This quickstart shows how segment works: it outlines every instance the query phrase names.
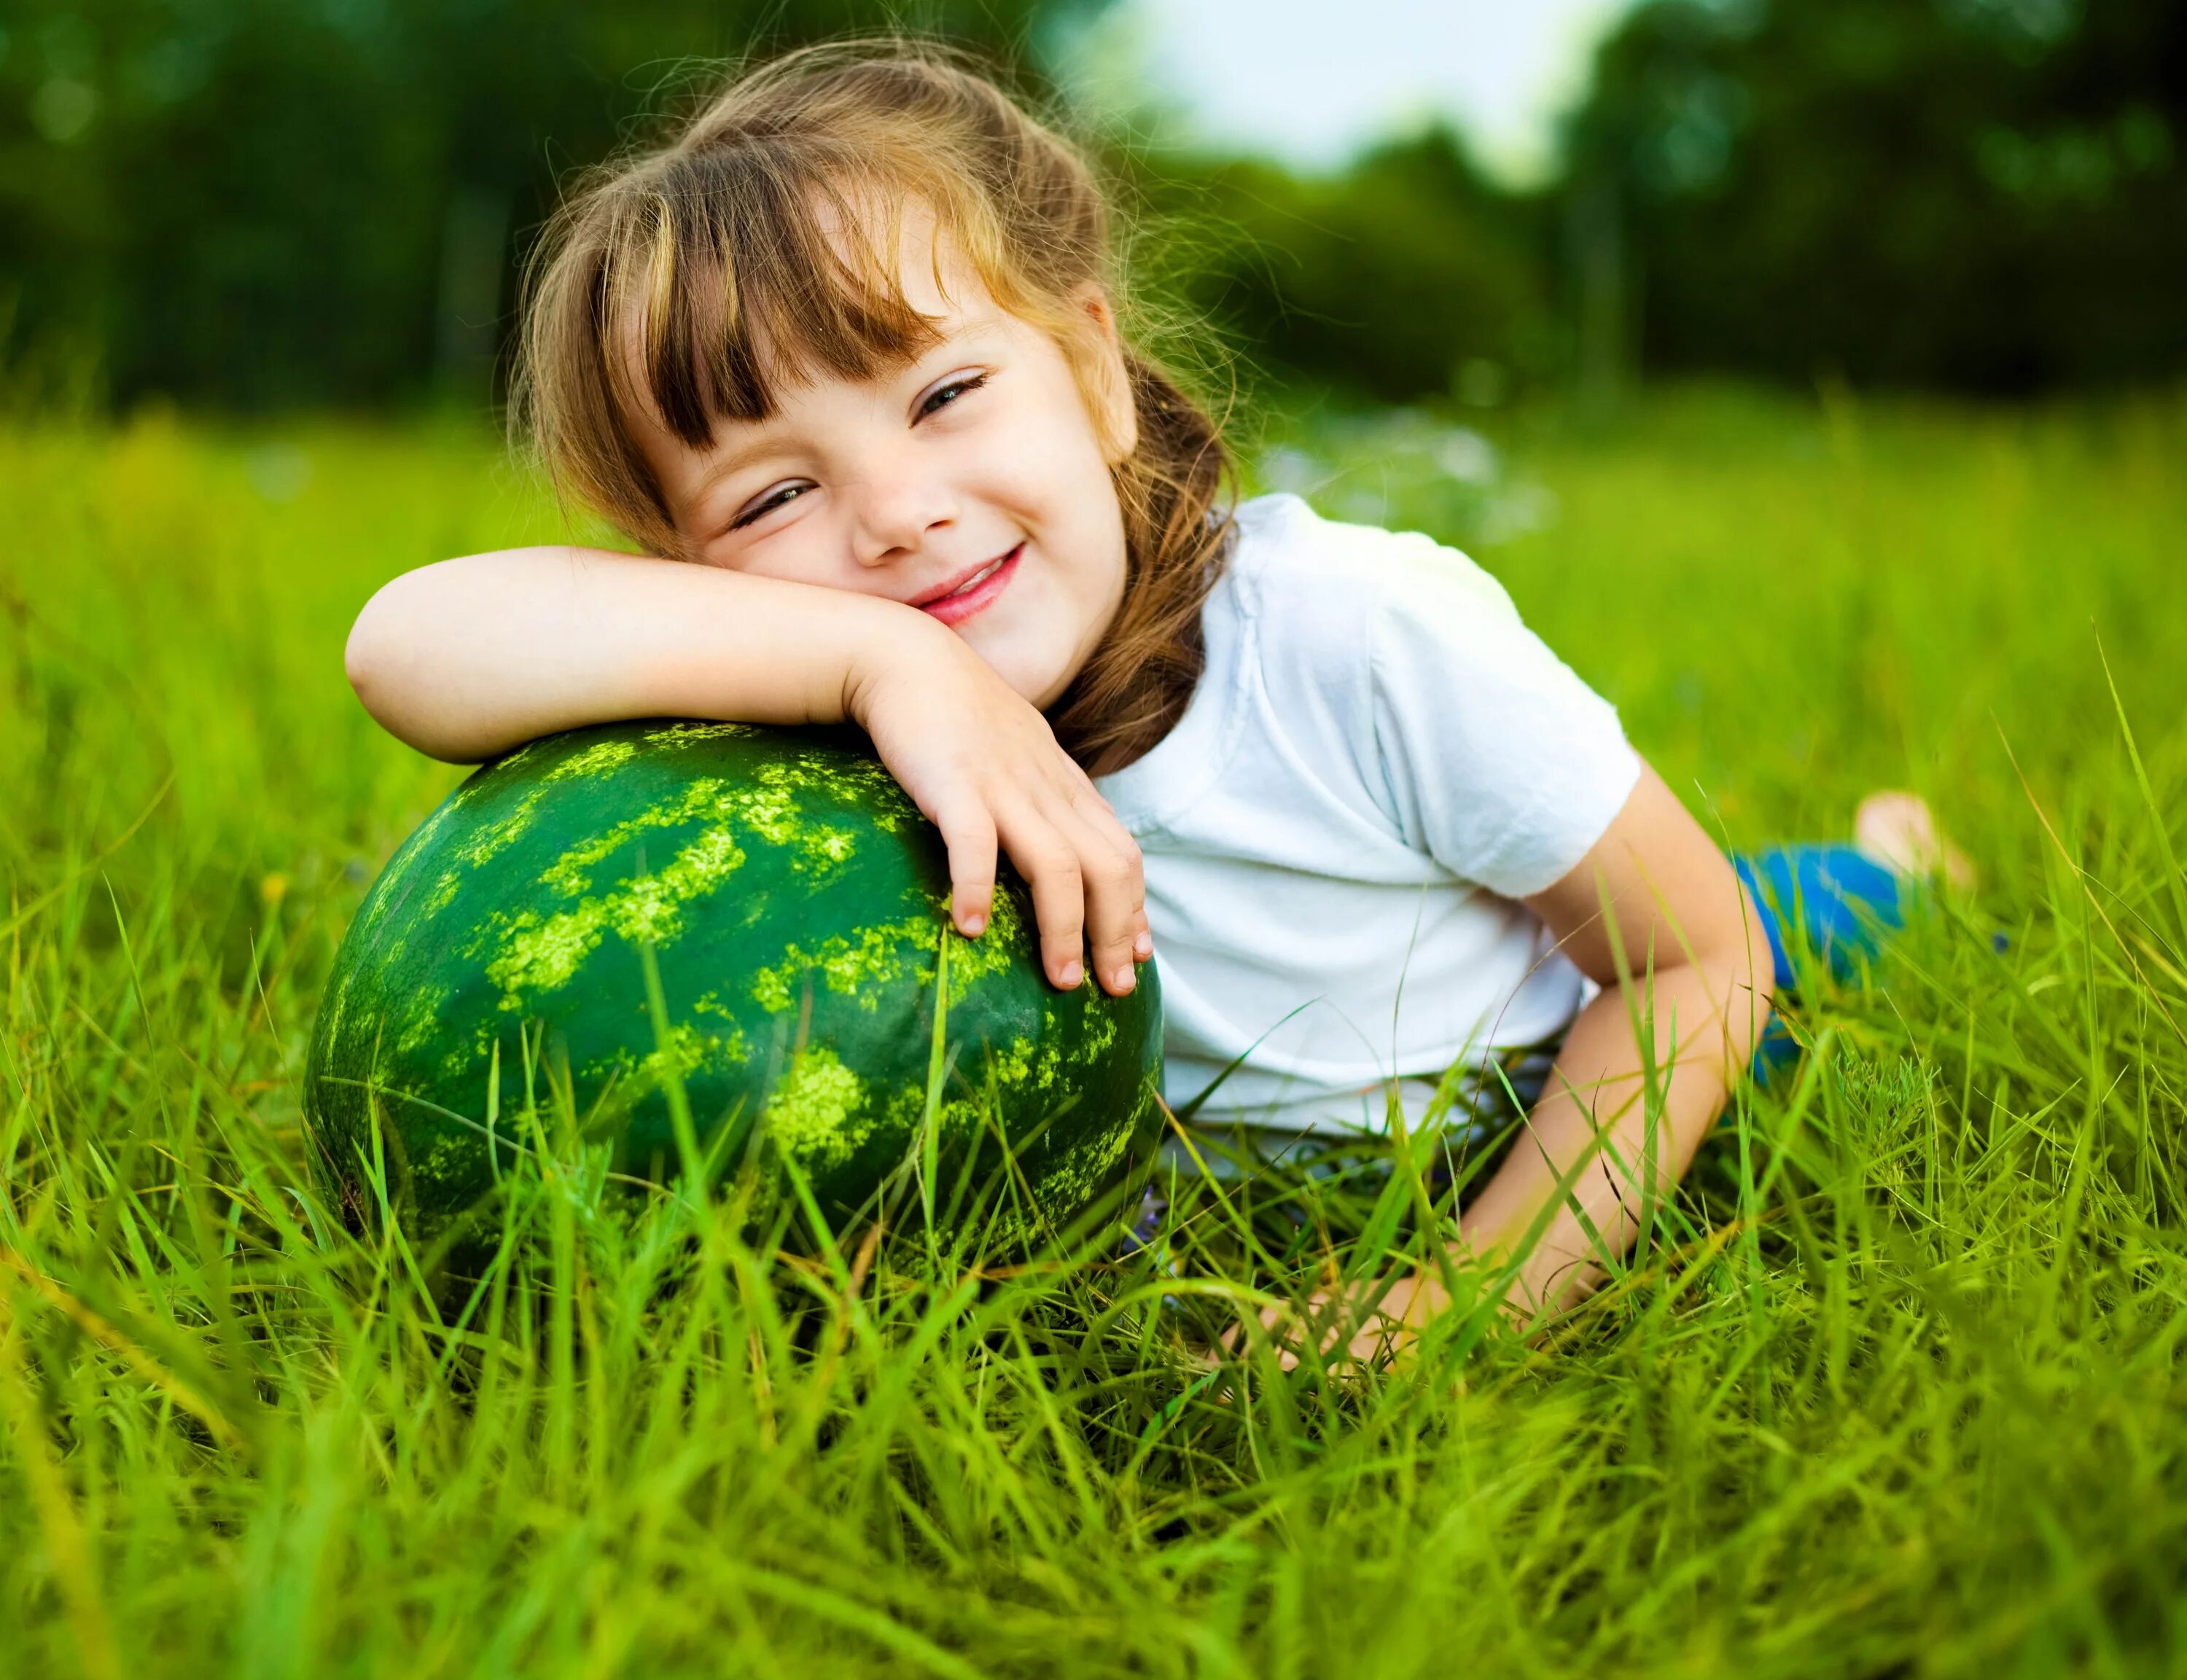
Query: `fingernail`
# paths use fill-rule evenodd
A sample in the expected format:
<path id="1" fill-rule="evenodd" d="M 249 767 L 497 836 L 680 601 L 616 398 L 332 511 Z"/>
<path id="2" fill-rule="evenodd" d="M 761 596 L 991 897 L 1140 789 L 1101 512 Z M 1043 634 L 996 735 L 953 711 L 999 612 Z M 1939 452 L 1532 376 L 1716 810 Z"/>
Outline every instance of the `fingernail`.
<path id="1" fill-rule="evenodd" d="M 982 913 L 975 912 L 968 914 L 962 919 L 962 929 L 967 937 L 976 937 L 983 932 L 987 924 L 987 917 Z"/>
<path id="2" fill-rule="evenodd" d="M 1077 959 L 1072 959 L 1065 964 L 1060 976 L 1058 983 L 1061 989 L 1068 990 L 1074 989 L 1082 983 L 1083 977 L 1083 967 Z"/>
<path id="3" fill-rule="evenodd" d="M 1118 994 L 1127 993 L 1133 989 L 1135 983 L 1135 975 L 1132 965 L 1124 965 L 1115 972 L 1115 990 Z"/>
<path id="4" fill-rule="evenodd" d="M 1150 933 L 1142 931 L 1136 936 L 1133 947 L 1134 957 L 1138 960 L 1144 961 L 1151 958 L 1154 947 Z"/>

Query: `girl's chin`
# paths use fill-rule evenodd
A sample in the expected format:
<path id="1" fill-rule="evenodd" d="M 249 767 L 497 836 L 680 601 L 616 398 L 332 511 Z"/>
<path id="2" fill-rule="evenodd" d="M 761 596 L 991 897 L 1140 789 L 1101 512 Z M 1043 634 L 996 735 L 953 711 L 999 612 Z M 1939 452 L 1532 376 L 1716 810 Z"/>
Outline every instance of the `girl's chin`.
<path id="1" fill-rule="evenodd" d="M 1077 671 L 1065 662 L 1014 643 L 1010 638 L 985 638 L 969 635 L 965 640 L 1012 689 L 1037 707 L 1044 709 L 1062 694 Z"/>
<path id="2" fill-rule="evenodd" d="M 1083 626 L 1071 621 L 1074 615 L 1057 613 L 1055 594 L 1036 586 L 1047 581 L 1031 575 L 1022 577 L 1006 597 L 955 628 L 956 632 L 1013 689 L 1036 706 L 1045 708 L 1061 694 L 1079 671 L 1097 638 L 1086 636 Z"/>

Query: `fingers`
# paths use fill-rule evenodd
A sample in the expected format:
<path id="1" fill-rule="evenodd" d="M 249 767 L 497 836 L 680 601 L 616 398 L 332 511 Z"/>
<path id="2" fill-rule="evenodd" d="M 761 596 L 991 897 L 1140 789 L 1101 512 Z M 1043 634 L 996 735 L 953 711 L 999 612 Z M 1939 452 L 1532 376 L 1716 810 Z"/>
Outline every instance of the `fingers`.
<path id="1" fill-rule="evenodd" d="M 1257 1319 L 1262 1331 L 1276 1342 L 1280 1368 L 1286 1371 L 1295 1368 L 1298 1362 L 1296 1349 L 1279 1334 L 1285 1319 L 1292 1316 L 1293 1308 L 1272 1304 L 1261 1309 Z M 1229 1324 L 1217 1337 L 1219 1352 L 1234 1357 L 1243 1354 L 1245 1329 L 1243 1320 Z M 1211 1349 L 1211 1363 L 1216 1351 Z"/>
<path id="2" fill-rule="evenodd" d="M 1143 865 L 1137 845 L 1105 809 L 1090 813 L 1082 806 L 1074 808 L 1082 875 L 1085 891 L 1085 930 L 1095 976 L 1110 995 L 1122 996 L 1134 989 L 1139 944 L 1145 928 Z"/>
<path id="3" fill-rule="evenodd" d="M 1077 851 L 1054 823 L 1021 817 L 1004 827 L 1004 842 L 1029 885 L 1037 924 L 1043 969 L 1051 983 L 1064 990 L 1075 989 L 1084 980 L 1083 940 L 1086 905 L 1084 879 Z"/>
<path id="4" fill-rule="evenodd" d="M 1082 770 L 1058 749 L 1035 713 L 1030 739 L 1005 734 L 1005 750 L 975 759 L 953 750 L 930 755 L 931 736 L 921 736 L 882 756 L 899 780 L 941 830 L 949 855 L 952 924 L 966 937 L 980 937 L 992 921 L 998 850 L 1008 854 L 1031 887 L 1044 975 L 1060 989 L 1075 989 L 1091 971 L 1105 992 L 1120 996 L 1136 989 L 1136 965 L 1152 957 L 1139 848 Z"/>
<path id="5" fill-rule="evenodd" d="M 1296 1370 L 1307 1348 L 1318 1349 L 1320 1363 L 1330 1368 L 1348 1364 L 1366 1371 L 1403 1357 L 1416 1340 L 1420 1329 L 1408 1319 L 1414 1294 L 1402 1280 L 1378 1302 L 1371 1288 L 1356 1299 L 1328 1290 L 1315 1291 L 1303 1304 L 1270 1304 L 1257 1314 L 1258 1327 L 1274 1348 L 1281 1370 Z M 1245 1352 L 1246 1325 L 1242 1322 L 1232 1324 L 1217 1338 L 1221 1351 L 1234 1357 Z"/>
<path id="6" fill-rule="evenodd" d="M 998 859 L 998 838 L 995 825 L 984 809 L 974 806 L 937 821 L 947 847 L 952 885 L 952 920 L 959 933 L 969 938 L 980 936 L 991 918 Z"/>
<path id="7" fill-rule="evenodd" d="M 1153 945 L 1146 924 L 1143 869 L 1137 846 L 1106 808 L 1091 797 L 1083 801 L 1060 792 L 1057 796 L 1022 798 L 1004 815 L 998 827 L 1002 844 L 1029 884 L 1039 931 L 1043 970 L 1054 985 L 1070 990 L 1082 983 L 1089 968 L 1104 991 L 1120 997 L 1136 988 L 1136 964 L 1151 955 Z"/>

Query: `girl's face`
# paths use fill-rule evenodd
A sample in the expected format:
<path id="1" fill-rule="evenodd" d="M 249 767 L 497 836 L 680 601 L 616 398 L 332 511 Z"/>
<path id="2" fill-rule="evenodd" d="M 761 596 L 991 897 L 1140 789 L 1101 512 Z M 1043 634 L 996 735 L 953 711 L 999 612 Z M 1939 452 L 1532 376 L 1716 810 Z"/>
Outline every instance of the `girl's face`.
<path id="1" fill-rule="evenodd" d="M 935 323 L 940 341 L 908 365 L 865 381 L 824 374 L 778 382 L 778 412 L 762 421 L 720 421 L 711 446 L 694 451 L 649 418 L 640 424 L 641 442 L 690 554 L 705 563 L 769 577 L 886 597 L 919 609 L 959 633 L 1018 693 L 1039 707 L 1053 703 L 1077 674 L 1116 615 L 1125 583 L 1125 531 L 1110 469 L 1135 441 L 1124 369 L 1105 300 L 1092 290 L 1083 297 L 1094 407 L 1055 339 L 999 308 L 965 265 L 933 261 L 930 241 L 908 240 L 901 281 L 905 299 Z"/>

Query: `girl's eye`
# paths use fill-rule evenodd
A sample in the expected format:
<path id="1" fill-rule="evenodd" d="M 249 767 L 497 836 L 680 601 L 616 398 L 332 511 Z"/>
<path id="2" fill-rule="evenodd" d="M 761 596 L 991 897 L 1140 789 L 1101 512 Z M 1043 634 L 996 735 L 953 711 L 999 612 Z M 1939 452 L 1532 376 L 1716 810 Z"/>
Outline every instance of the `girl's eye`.
<path id="1" fill-rule="evenodd" d="M 981 387 L 987 382 L 987 375 L 981 374 L 957 376 L 951 379 L 929 393 L 920 402 L 917 417 L 923 419 L 953 402 L 966 393 Z"/>
<path id="2" fill-rule="evenodd" d="M 736 514 L 728 528 L 733 531 L 743 528 L 814 487 L 811 484 L 794 483 L 783 486 L 764 494 Z"/>

